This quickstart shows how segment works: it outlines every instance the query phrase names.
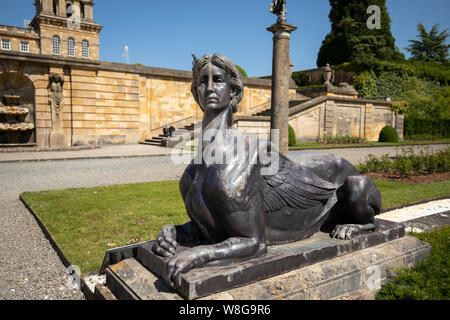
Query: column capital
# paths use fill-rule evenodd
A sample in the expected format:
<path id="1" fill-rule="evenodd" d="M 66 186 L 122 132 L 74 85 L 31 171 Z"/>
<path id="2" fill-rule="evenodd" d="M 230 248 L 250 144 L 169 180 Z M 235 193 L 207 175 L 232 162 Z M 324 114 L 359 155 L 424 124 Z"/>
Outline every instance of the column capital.
<path id="1" fill-rule="evenodd" d="M 273 33 L 275 37 L 286 37 L 290 38 L 290 33 L 298 29 L 297 28 L 297 27 L 288 23 L 282 22 L 274 24 L 268 28 L 266 29 L 269 31 Z"/>

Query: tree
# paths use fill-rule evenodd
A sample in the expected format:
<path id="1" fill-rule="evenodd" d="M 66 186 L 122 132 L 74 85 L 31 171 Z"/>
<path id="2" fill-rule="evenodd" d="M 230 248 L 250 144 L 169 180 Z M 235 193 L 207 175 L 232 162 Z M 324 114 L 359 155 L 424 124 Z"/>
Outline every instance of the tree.
<path id="1" fill-rule="evenodd" d="M 391 21 L 385 4 L 386 0 L 330 0 L 331 9 L 329 16 L 331 24 L 331 31 L 322 43 L 318 56 L 317 63 L 318 67 L 324 66 L 328 63 L 334 65 L 346 62 L 358 61 L 358 59 L 373 58 L 390 61 L 395 59 L 399 56 L 399 52 L 395 49 L 395 41 L 390 30 L 390 25 Z M 368 11 L 368 7 L 375 5 L 380 9 L 379 24 L 379 29 L 370 29 L 368 26 L 368 20 L 372 16 Z"/>
<path id="2" fill-rule="evenodd" d="M 248 78 L 248 76 L 246 72 L 241 66 L 237 65 L 235 65 L 235 66 L 240 73 L 243 78 Z"/>
<path id="3" fill-rule="evenodd" d="M 409 51 L 412 55 L 411 60 L 417 60 L 427 62 L 445 63 L 447 61 L 449 45 L 446 44 L 446 40 L 449 35 L 446 29 L 439 33 L 439 24 L 434 25 L 429 33 L 422 23 L 418 23 L 417 29 L 419 33 L 417 37 L 421 40 L 408 40 L 411 42 L 410 46 L 405 50 Z"/>

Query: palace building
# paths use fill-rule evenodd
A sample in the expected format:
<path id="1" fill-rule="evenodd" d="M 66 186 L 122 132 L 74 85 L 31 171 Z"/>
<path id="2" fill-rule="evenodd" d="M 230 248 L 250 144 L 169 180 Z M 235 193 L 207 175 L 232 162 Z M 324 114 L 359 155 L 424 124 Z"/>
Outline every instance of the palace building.
<path id="1" fill-rule="evenodd" d="M 192 73 L 188 71 L 141 66 L 101 61 L 99 36 L 103 27 L 95 21 L 93 0 L 35 0 L 36 14 L 27 28 L 0 25 L 0 146 L 33 146 L 54 148 L 81 145 L 130 144 L 148 141 L 161 142 L 151 138 L 159 136 L 167 123 L 178 129 L 192 130 L 193 124 L 202 120 L 202 112 L 193 99 L 190 90 Z M 295 128 L 298 140 L 311 140 L 325 135 L 348 134 L 376 140 L 382 127 L 387 124 L 395 126 L 402 136 L 403 118 L 391 112 L 391 102 L 359 99 L 356 91 L 347 85 L 336 87 L 328 83 L 311 91 L 297 92 L 295 83 L 291 80 L 290 95 L 290 124 Z M 266 134 L 270 128 L 271 79 L 248 78 L 244 80 L 245 94 L 235 118 L 235 126 L 241 131 L 253 135 Z"/>

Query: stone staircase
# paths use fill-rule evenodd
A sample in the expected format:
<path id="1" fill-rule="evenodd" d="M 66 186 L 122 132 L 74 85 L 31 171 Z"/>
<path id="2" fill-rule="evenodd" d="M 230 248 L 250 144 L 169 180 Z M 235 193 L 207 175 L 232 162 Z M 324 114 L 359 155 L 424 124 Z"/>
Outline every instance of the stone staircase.
<path id="1" fill-rule="evenodd" d="M 271 103 L 270 101 L 266 104 L 265 104 L 263 108 L 256 111 L 256 112 L 248 114 L 251 116 L 271 116 Z M 292 107 L 292 103 L 294 100 L 296 106 L 300 104 L 308 101 L 311 100 L 311 97 L 308 97 L 299 93 L 296 93 L 296 95 L 295 99 L 291 99 L 290 102 L 290 108 Z"/>
<path id="2" fill-rule="evenodd" d="M 191 145 L 195 143 L 193 140 L 194 136 L 194 131 L 195 125 L 201 122 L 193 122 L 189 124 L 177 129 L 173 133 L 171 138 L 164 137 L 164 135 L 155 136 L 142 142 L 139 142 L 140 144 L 155 145 L 155 146 L 172 147 L 181 141 L 183 135 L 189 133 L 191 141 L 188 145 Z M 271 102 L 269 101 L 253 112 L 250 112 L 249 116 L 253 117 L 264 116 L 271 116 Z M 295 99 L 290 99 L 290 108 L 297 107 L 302 104 L 313 99 L 297 92 Z"/>
<path id="3" fill-rule="evenodd" d="M 162 134 L 153 137 L 142 142 L 138 142 L 141 144 L 160 146 L 167 147 L 171 147 L 182 141 L 182 136 L 186 134 L 190 134 L 190 140 L 192 140 L 194 136 L 194 127 L 200 122 L 195 122 L 197 123 L 192 123 L 184 126 L 184 127 L 176 129 L 172 134 L 172 137 L 166 137 Z"/>

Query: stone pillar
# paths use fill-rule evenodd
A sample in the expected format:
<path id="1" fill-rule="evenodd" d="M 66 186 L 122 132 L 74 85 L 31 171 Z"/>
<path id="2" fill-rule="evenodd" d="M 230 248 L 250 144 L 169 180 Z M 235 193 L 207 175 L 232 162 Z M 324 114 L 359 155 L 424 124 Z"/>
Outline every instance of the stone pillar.
<path id="1" fill-rule="evenodd" d="M 52 117 L 52 130 L 50 136 L 50 147 L 53 148 L 62 147 L 66 145 L 66 137 L 63 126 L 63 117 L 64 97 L 63 95 L 64 77 L 62 74 L 56 73 L 52 73 L 49 78 L 49 85 L 48 87 L 50 91 L 49 102 L 51 107 Z"/>
<path id="2" fill-rule="evenodd" d="M 84 7 L 85 13 L 85 20 L 89 22 L 93 22 L 93 7 L 94 3 L 90 2 L 85 2 L 85 9 Z"/>
<path id="3" fill-rule="evenodd" d="M 279 22 L 266 29 L 273 33 L 273 54 L 272 77 L 272 90 L 271 113 L 271 129 L 279 129 L 279 148 L 280 152 L 284 153 L 288 151 L 288 133 L 289 111 L 289 93 L 290 71 L 290 59 L 289 55 L 290 33 L 296 30 L 298 28 L 285 22 Z"/>
<path id="4" fill-rule="evenodd" d="M 51 0 L 41 0 L 42 2 L 42 13 L 47 14 L 53 15 L 53 1 Z"/>
<path id="5" fill-rule="evenodd" d="M 66 1 L 64 0 L 58 0 L 59 10 L 59 16 L 65 18 L 67 17 L 66 8 Z"/>

